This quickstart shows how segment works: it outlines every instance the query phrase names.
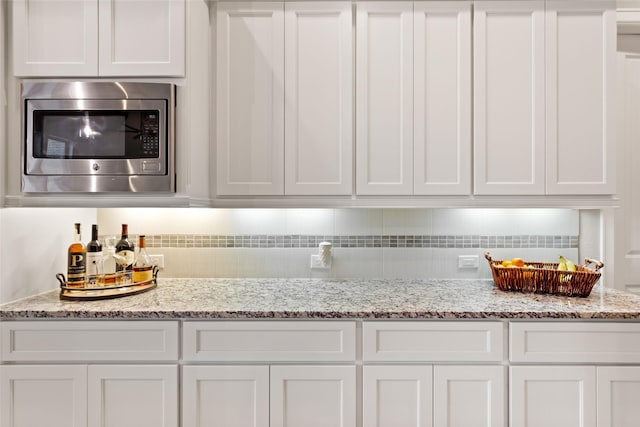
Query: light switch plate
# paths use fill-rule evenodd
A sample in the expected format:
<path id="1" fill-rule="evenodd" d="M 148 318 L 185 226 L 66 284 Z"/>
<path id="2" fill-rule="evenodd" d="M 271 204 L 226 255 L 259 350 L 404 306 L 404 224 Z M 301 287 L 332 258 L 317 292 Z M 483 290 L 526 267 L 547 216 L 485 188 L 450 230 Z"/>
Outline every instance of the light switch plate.
<path id="1" fill-rule="evenodd" d="M 462 256 L 458 256 L 458 268 L 473 269 L 477 269 L 479 266 L 479 257 L 476 255 L 460 255 Z"/>

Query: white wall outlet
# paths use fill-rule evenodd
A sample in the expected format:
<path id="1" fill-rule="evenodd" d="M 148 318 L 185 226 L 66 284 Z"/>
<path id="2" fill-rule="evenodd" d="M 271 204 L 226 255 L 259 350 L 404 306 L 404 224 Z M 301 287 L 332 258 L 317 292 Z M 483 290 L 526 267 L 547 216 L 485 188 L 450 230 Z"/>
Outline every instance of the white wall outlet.
<path id="1" fill-rule="evenodd" d="M 479 268 L 479 257 L 476 255 L 460 255 L 462 256 L 458 256 L 458 268 L 471 269 L 475 269 Z"/>
<path id="2" fill-rule="evenodd" d="M 150 258 L 152 263 L 158 267 L 158 269 L 163 270 L 164 268 L 164 255 L 162 254 L 157 254 L 153 255 L 149 255 Z"/>
<path id="3" fill-rule="evenodd" d="M 323 263 L 323 261 L 321 255 L 317 254 L 312 254 L 311 257 L 310 268 L 313 269 L 320 269 L 327 270 L 331 268 L 331 262 L 327 263 L 328 264 Z"/>

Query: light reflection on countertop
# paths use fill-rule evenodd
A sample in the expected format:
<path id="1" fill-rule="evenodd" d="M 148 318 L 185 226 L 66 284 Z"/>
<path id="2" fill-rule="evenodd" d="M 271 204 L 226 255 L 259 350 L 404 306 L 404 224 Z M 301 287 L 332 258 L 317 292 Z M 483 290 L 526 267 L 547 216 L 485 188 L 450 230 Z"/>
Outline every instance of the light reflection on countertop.
<path id="1" fill-rule="evenodd" d="M 173 319 L 227 319 L 283 318 L 424 319 L 623 319 L 640 320 L 640 296 L 597 286 L 588 298 L 555 296 L 500 291 L 491 280 L 463 280 L 305 279 L 158 278 L 158 288 L 141 294 L 108 300 L 88 301 L 60 301 L 57 290 L 0 305 L 0 319 L 56 318 Z"/>

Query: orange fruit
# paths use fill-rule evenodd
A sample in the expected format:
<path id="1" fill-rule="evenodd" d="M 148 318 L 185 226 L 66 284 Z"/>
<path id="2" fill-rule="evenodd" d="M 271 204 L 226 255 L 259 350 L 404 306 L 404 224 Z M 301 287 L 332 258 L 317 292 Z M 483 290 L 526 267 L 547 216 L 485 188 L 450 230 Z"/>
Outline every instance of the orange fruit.
<path id="1" fill-rule="evenodd" d="M 525 264 L 524 260 L 521 258 L 514 258 L 511 260 L 511 264 L 518 267 L 523 267 Z"/>

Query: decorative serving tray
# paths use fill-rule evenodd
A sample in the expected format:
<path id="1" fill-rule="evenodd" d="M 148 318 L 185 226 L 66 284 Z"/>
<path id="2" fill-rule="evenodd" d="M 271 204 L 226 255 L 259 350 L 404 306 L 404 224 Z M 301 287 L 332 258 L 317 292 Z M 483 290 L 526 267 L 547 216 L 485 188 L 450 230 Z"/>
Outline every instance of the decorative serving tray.
<path id="1" fill-rule="evenodd" d="M 95 300 L 110 299 L 133 295 L 148 291 L 157 287 L 157 278 L 158 268 L 154 266 L 152 278 L 150 280 L 142 282 L 136 282 L 128 284 L 117 284 L 105 286 L 77 287 L 69 287 L 64 274 L 60 273 L 56 274 L 56 278 L 60 284 L 60 300 L 77 300 L 88 301 Z"/>

